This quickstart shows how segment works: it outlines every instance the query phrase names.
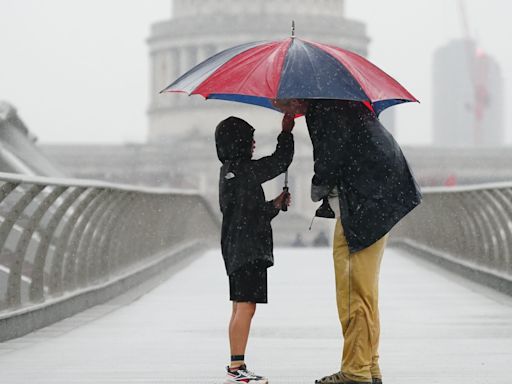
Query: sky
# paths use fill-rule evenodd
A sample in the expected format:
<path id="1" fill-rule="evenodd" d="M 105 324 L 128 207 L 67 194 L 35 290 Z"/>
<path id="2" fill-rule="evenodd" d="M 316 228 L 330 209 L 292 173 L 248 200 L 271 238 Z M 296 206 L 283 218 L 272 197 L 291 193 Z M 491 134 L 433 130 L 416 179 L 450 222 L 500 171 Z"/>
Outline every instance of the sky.
<path id="1" fill-rule="evenodd" d="M 171 11 L 170 0 L 0 0 L 0 99 L 13 103 L 31 131 L 44 143 L 112 143 L 143 142 L 146 136 L 147 122 L 149 63 L 146 41 L 151 23 L 169 18 Z M 368 56 L 373 62 L 397 79 L 420 100 L 421 104 L 407 104 L 396 107 L 397 126 L 395 135 L 401 144 L 414 145 L 428 145 L 431 140 L 431 68 L 433 51 L 448 41 L 462 36 L 462 28 L 456 0 L 346 0 L 346 16 L 367 23 L 367 33 L 371 39 Z M 483 49 L 500 63 L 505 83 L 505 105 L 512 98 L 512 50 L 508 48 L 506 37 L 512 35 L 512 23 L 505 21 L 512 11 L 512 2 L 504 0 L 466 0 L 471 33 L 475 36 Z M 512 108 L 505 115 L 508 143 L 512 142 Z"/>

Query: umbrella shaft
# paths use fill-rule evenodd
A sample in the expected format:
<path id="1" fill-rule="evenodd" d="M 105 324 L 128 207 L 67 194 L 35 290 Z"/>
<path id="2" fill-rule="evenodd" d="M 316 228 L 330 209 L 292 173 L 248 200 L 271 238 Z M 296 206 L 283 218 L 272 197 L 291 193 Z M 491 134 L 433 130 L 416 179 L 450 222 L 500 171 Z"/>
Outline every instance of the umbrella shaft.
<path id="1" fill-rule="evenodd" d="M 287 210 L 288 207 L 286 199 L 287 200 L 289 195 L 288 180 L 288 171 L 285 172 L 285 177 L 283 191 L 285 194 L 285 198 L 283 201 L 281 208 L 282 211 L 287 211 Z"/>
<path id="2" fill-rule="evenodd" d="M 286 212 L 288 208 L 287 200 L 289 195 L 288 188 L 286 185 L 285 187 L 283 187 L 284 198 L 281 206 L 281 210 Z"/>

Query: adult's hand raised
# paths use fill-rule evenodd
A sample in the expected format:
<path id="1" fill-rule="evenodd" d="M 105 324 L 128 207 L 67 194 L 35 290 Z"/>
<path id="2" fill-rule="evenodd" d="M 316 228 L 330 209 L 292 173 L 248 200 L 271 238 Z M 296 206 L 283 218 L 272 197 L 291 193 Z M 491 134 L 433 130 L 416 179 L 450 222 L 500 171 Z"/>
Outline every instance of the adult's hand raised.
<path id="1" fill-rule="evenodd" d="M 295 123 L 294 115 L 292 114 L 285 113 L 283 117 L 282 124 L 282 131 L 284 132 L 291 133 L 292 129 L 293 130 Z"/>

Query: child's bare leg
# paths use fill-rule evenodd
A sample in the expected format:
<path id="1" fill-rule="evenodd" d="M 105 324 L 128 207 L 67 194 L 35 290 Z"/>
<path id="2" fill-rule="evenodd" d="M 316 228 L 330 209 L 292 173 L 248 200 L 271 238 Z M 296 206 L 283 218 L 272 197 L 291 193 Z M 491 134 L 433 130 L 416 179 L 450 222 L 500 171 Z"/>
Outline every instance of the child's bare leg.
<path id="1" fill-rule="evenodd" d="M 231 355 L 236 356 L 245 355 L 245 351 L 248 339 L 252 319 L 256 309 L 256 304 L 248 302 L 234 302 L 233 307 L 232 314 L 229 326 L 229 334 Z M 232 361 L 231 364 L 231 368 L 239 366 L 244 362 Z"/>
<path id="2" fill-rule="evenodd" d="M 232 304 L 232 313 L 229 325 L 229 336 L 231 340 L 231 330 L 234 319 L 236 312 L 237 306 L 237 302 L 233 301 Z"/>

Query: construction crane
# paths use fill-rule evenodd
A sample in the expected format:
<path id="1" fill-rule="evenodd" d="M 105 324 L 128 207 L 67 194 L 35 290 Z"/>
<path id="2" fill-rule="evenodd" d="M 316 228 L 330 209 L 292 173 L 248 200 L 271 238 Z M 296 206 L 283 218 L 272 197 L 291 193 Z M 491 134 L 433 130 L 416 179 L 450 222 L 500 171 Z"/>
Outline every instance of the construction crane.
<path id="1" fill-rule="evenodd" d="M 482 143 L 482 123 L 487 109 L 489 105 L 488 68 L 487 69 L 488 60 L 484 51 L 478 47 L 476 42 L 471 36 L 465 2 L 464 0 L 458 0 L 459 12 L 462 24 L 464 40 L 466 45 L 468 70 L 470 78 L 470 82 L 473 89 L 473 100 L 467 106 L 473 118 L 473 136 L 474 144 L 478 145 Z"/>

